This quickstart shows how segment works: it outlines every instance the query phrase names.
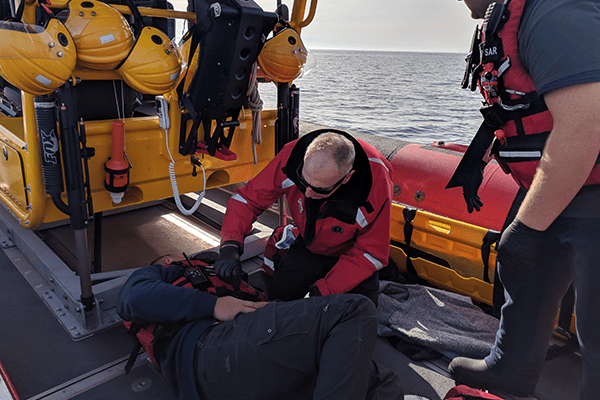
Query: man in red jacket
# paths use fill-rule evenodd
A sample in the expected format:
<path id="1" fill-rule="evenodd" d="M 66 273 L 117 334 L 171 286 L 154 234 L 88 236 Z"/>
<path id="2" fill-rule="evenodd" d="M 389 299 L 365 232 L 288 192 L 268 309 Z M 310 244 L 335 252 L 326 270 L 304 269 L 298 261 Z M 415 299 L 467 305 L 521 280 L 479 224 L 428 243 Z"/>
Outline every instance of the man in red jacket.
<path id="1" fill-rule="evenodd" d="M 222 239 L 219 259 L 215 265 L 216 272 L 223 279 L 233 281 L 241 277 L 240 255 L 243 251 L 243 237 L 251 232 L 251 225 L 262 212 L 284 195 L 287 199 L 291 216 L 300 234 L 275 269 L 274 279 L 268 290 L 269 299 L 292 300 L 301 298 L 307 295 L 324 295 L 348 292 L 364 294 L 377 304 L 378 288 L 378 271 L 387 265 L 389 253 L 392 182 L 392 166 L 374 147 L 341 131 L 333 130 L 318 130 L 286 145 L 270 164 L 244 187 L 237 189 L 229 200 L 221 231 Z"/>

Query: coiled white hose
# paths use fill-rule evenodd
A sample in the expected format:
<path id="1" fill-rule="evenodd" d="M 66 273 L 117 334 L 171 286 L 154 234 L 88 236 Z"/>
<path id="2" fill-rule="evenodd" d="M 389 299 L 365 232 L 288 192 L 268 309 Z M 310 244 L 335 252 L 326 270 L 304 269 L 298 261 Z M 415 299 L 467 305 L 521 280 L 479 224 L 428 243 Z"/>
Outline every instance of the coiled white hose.
<path id="1" fill-rule="evenodd" d="M 172 156 L 169 148 L 168 131 L 169 130 L 165 129 L 166 145 L 169 156 L 171 161 L 169 165 L 169 174 L 171 182 L 172 188 L 173 193 L 176 205 L 180 212 L 185 215 L 190 215 L 196 212 L 202 201 L 205 195 L 206 187 L 206 179 L 204 167 L 200 164 L 201 169 L 202 167 L 203 181 L 204 183 L 202 192 L 196 200 L 195 204 L 189 209 L 186 209 L 183 205 L 181 201 L 178 189 L 175 172 L 175 162 Z"/>

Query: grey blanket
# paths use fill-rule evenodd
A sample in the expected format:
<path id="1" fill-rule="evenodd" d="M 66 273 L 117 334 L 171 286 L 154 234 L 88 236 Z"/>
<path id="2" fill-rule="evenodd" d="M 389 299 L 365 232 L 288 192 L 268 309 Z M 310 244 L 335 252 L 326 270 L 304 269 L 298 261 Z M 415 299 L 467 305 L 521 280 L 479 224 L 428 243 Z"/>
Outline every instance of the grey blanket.
<path id="1" fill-rule="evenodd" d="M 397 336 L 408 342 L 424 346 L 442 353 L 479 358 L 487 356 L 494 342 L 495 336 L 499 321 L 495 318 L 484 313 L 481 309 L 474 305 L 468 297 L 437 289 L 418 285 L 410 285 L 387 281 L 380 281 L 380 288 L 378 312 L 379 318 L 378 335 L 384 337 Z"/>

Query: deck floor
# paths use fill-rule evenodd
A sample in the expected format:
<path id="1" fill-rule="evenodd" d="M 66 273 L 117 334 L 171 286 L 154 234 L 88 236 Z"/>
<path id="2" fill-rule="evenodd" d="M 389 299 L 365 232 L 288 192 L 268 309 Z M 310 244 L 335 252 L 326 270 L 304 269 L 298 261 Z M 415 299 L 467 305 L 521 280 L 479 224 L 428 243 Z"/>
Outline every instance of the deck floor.
<path id="1" fill-rule="evenodd" d="M 123 373 L 122 368 L 131 351 L 132 342 L 122 325 L 117 325 L 79 341 L 73 341 L 48 307 L 15 266 L 15 262 L 22 262 L 23 255 L 17 247 L 9 247 L 0 253 L 0 358 L 21 399 L 173 399 L 170 390 L 145 357 L 138 357 L 138 363 L 128 376 Z M 181 251 L 191 254 L 215 247 L 219 237 L 218 229 L 229 193 L 219 190 L 209 191 L 205 205 L 201 206 L 202 219 L 182 216 L 171 202 L 165 201 L 151 206 L 105 216 L 103 220 L 102 249 L 102 271 L 108 271 L 149 265 L 169 257 L 180 258 Z M 455 383 L 447 371 L 448 358 L 414 361 L 395 349 L 388 339 L 378 338 L 373 358 L 397 372 L 406 394 L 417 394 L 433 400 L 440 400 Z M 547 400 L 576 399 L 581 375 L 581 359 L 576 353 L 567 352 L 547 362 L 533 399 Z M 66 224 L 42 228 L 37 234 L 70 266 L 75 265 L 72 232 Z M 260 286 L 264 283 L 260 257 L 253 257 L 242 263 L 252 283 Z M 278 215 L 266 212 L 258 221 L 267 226 L 277 226 Z M 513 397 L 498 393 L 502 398 L 509 399 Z"/>

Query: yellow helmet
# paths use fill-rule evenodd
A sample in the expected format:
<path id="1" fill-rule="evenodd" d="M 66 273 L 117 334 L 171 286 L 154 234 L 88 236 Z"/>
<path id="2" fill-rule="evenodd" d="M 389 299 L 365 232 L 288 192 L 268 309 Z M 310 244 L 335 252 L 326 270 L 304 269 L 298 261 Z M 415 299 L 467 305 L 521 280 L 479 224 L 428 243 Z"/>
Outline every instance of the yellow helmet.
<path id="1" fill-rule="evenodd" d="M 300 75 L 307 60 L 307 51 L 302 42 L 300 37 L 296 31 L 290 28 L 286 28 L 267 41 L 264 46 L 258 57 L 258 63 L 262 71 L 270 78 L 277 82 L 291 82 Z"/>
<path id="2" fill-rule="evenodd" d="M 155 27 L 144 27 L 133 49 L 125 61 L 117 70 L 124 81 L 131 87 L 140 92 L 147 94 L 163 94 L 169 92 L 177 85 L 181 71 L 181 62 L 178 49 L 164 33 Z"/>
<path id="3" fill-rule="evenodd" d="M 36 95 L 48 94 L 64 84 L 71 76 L 76 64 L 76 49 L 69 31 L 58 19 L 51 18 L 45 28 L 41 26 L 7 21 L 0 22 L 0 70 L 0 75 L 9 82 L 21 90 Z"/>
<path id="4" fill-rule="evenodd" d="M 68 5 L 68 16 L 65 25 L 71 33 L 77 47 L 78 65 L 82 67 L 102 70 L 115 68 L 125 59 L 133 47 L 135 41 L 133 32 L 129 24 L 120 12 L 110 5 L 94 0 L 69 0 Z"/>

